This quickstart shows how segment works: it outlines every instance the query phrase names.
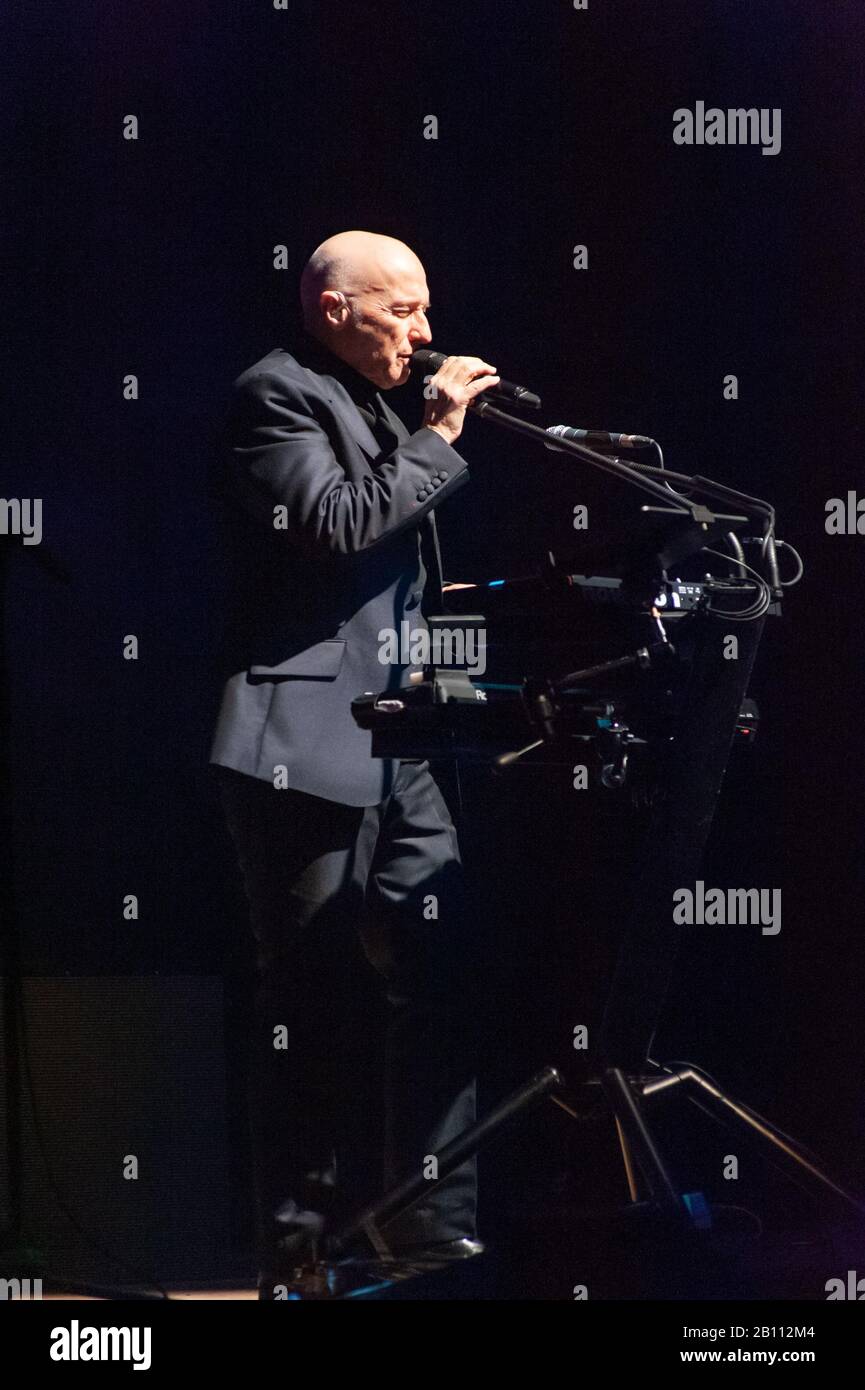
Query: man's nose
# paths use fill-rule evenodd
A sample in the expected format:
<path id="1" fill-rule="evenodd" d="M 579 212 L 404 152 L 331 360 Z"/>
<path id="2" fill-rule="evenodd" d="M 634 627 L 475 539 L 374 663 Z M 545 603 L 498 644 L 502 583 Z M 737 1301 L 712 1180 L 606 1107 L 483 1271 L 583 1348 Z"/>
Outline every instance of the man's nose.
<path id="1" fill-rule="evenodd" d="M 412 343 L 428 343 L 432 341 L 432 336 L 428 320 L 423 312 L 420 312 L 414 323 L 409 331 L 409 338 Z"/>

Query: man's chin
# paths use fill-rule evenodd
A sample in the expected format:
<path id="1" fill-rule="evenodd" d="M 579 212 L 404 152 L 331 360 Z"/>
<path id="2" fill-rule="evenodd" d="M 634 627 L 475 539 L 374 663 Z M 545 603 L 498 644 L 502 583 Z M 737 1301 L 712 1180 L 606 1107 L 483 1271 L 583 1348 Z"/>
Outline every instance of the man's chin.
<path id="1" fill-rule="evenodd" d="M 380 384 L 380 389 L 385 390 L 401 385 L 405 384 L 408 380 L 411 374 L 409 360 L 397 360 L 389 370 L 387 380 Z"/>

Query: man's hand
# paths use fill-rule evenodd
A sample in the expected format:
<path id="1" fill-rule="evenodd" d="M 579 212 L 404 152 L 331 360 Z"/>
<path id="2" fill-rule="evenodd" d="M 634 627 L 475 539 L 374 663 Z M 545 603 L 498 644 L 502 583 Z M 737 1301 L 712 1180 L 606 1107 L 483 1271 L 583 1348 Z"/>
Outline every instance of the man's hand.
<path id="1" fill-rule="evenodd" d="M 429 383 L 431 398 L 426 403 L 423 426 L 434 430 L 451 446 L 462 432 L 466 410 L 479 393 L 499 383 L 500 379 L 493 366 L 475 357 L 452 356 L 447 358 Z"/>

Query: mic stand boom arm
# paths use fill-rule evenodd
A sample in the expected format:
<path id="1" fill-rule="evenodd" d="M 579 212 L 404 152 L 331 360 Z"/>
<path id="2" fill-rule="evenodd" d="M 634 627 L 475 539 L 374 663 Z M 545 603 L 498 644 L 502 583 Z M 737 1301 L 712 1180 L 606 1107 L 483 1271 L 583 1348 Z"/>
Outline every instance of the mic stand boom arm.
<path id="1" fill-rule="evenodd" d="M 626 464 L 621 459 L 607 457 L 576 441 L 556 436 L 555 445 L 551 445 L 551 437 L 543 428 L 509 414 L 478 395 L 470 408 L 481 418 L 524 435 L 558 451 L 569 452 L 603 472 L 632 484 L 669 505 L 671 497 L 690 515 L 695 524 L 706 527 L 713 522 L 724 520 L 740 522 L 741 518 L 714 514 L 703 505 L 669 487 L 671 481 L 698 491 L 706 497 L 738 504 L 745 512 L 758 515 L 764 519 L 764 545 L 769 571 L 769 582 L 775 598 L 781 596 L 774 537 L 775 512 L 770 504 L 700 476 L 690 476 L 642 464 Z"/>

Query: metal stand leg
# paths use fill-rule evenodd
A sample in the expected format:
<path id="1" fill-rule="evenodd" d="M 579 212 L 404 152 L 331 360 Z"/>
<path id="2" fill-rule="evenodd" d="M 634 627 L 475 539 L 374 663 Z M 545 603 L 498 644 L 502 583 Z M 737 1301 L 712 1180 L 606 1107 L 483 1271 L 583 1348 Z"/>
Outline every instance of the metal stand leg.
<path id="1" fill-rule="evenodd" d="M 790 1159 L 820 1184 L 850 1205 L 861 1214 L 865 1214 L 865 1204 L 850 1194 L 821 1168 L 806 1157 L 796 1143 L 783 1135 L 766 1119 L 742 1103 L 731 1098 L 707 1078 L 692 1069 L 686 1069 L 648 1082 L 642 1086 L 642 1096 L 647 1099 L 677 1087 L 684 1087 L 688 1099 L 699 1108 L 727 1126 L 741 1126 L 750 1130 L 765 1144 L 773 1147 Z M 702 1097 L 708 1098 L 709 1105 L 701 1103 Z M 696 1087 L 701 1094 L 695 1095 L 690 1092 Z M 717 1111 L 709 1107 L 713 1103 Z"/>
<path id="2" fill-rule="evenodd" d="M 633 1191 L 633 1170 L 628 1171 L 630 1154 L 635 1156 L 653 1201 L 663 1210 L 683 1220 L 689 1219 L 687 1210 L 679 1195 L 667 1166 L 647 1125 L 636 1094 L 629 1081 L 620 1068 L 608 1068 L 603 1078 L 604 1090 L 612 1110 L 620 1136 L 624 1136 L 623 1154 L 630 1187 Z"/>
<path id="3" fill-rule="evenodd" d="M 562 1077 L 556 1069 L 549 1067 L 536 1074 L 529 1082 L 506 1098 L 485 1117 L 437 1152 L 436 1178 L 428 1178 L 421 1169 L 392 1189 L 377 1202 L 365 1208 L 334 1234 L 332 1250 L 339 1252 L 360 1236 L 365 1236 L 379 1255 L 386 1246 L 386 1237 L 382 1240 L 379 1234 L 381 1229 L 437 1186 L 499 1132 L 504 1125 L 516 1118 L 562 1087 Z"/>
<path id="4" fill-rule="evenodd" d="M 616 1127 L 632 1207 L 649 1207 L 687 1238 L 706 1224 L 689 1209 L 653 1136 L 644 1111 L 651 1097 L 679 1089 L 692 1103 L 726 1125 L 744 1126 L 769 1146 L 794 1161 L 805 1173 L 863 1215 L 865 1206 L 800 1151 L 798 1145 L 775 1129 L 768 1120 L 726 1095 L 713 1083 L 692 1068 L 662 1076 L 628 1075 L 619 1067 L 607 1067 L 599 1082 Z M 360 1238 L 365 1238 L 379 1257 L 387 1253 L 387 1241 L 381 1229 L 446 1178 L 511 1121 L 520 1117 L 546 1097 L 579 1123 L 589 1120 L 597 1111 L 580 1109 L 556 1068 L 547 1067 L 437 1154 L 437 1177 L 432 1180 L 419 1171 L 359 1213 L 334 1235 L 331 1255 L 338 1256 Z M 641 1177 L 648 1193 L 648 1202 L 641 1202 L 637 1177 Z M 707 1101 L 721 1113 L 716 1114 Z"/>

